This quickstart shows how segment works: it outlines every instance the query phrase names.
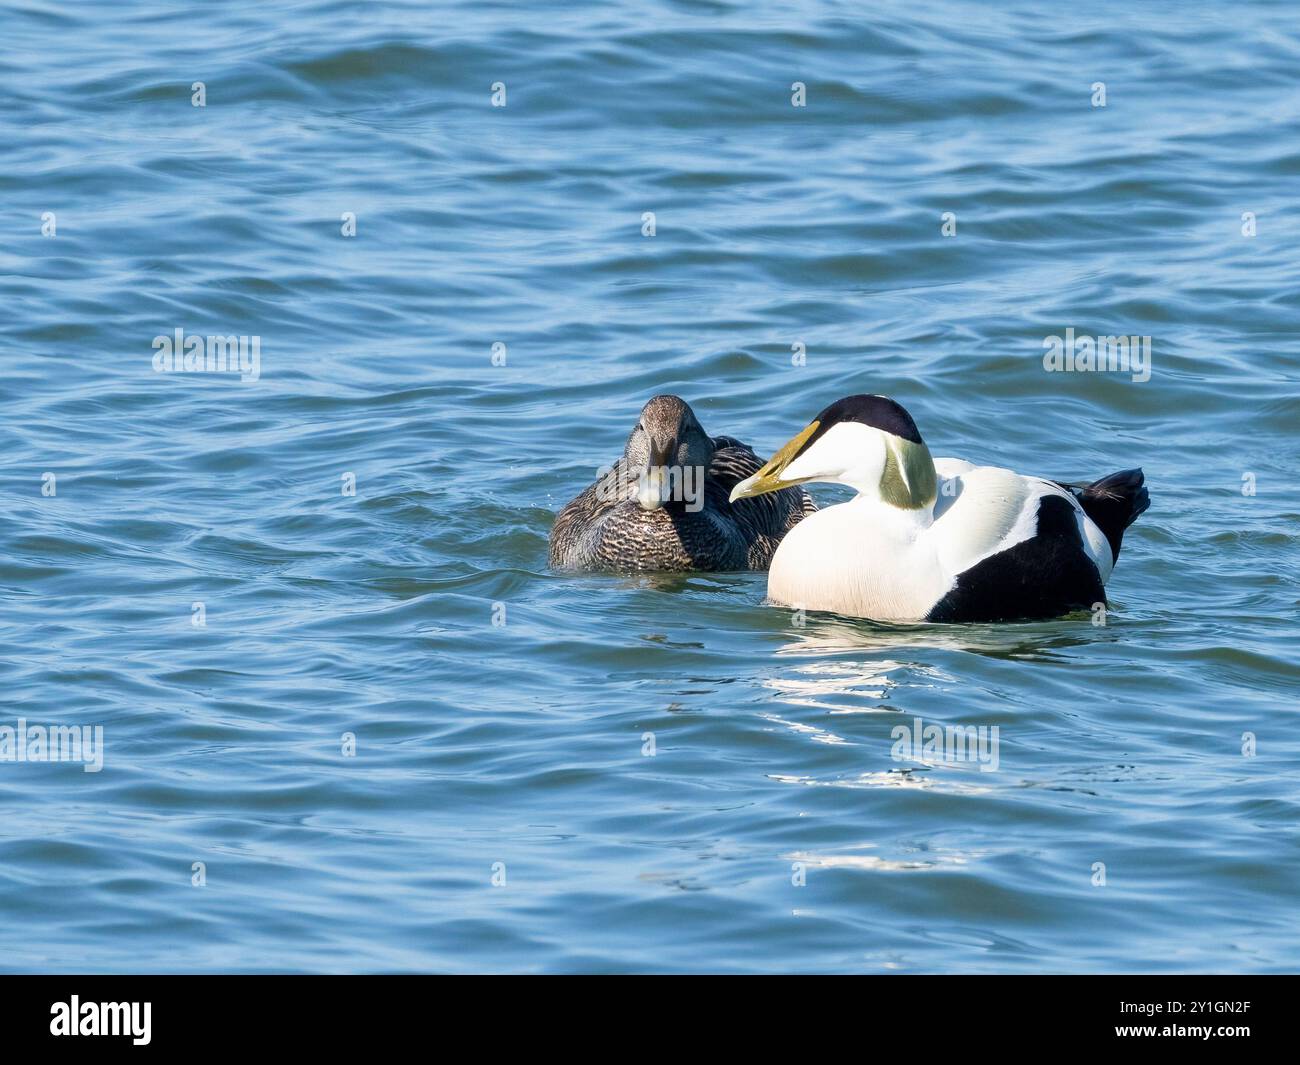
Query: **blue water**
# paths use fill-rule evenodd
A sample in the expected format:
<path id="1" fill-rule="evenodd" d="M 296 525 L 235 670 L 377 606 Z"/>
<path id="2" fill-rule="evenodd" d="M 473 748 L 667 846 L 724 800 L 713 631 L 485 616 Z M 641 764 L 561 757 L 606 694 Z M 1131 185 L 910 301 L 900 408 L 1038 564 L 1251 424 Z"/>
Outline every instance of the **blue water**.
<path id="1" fill-rule="evenodd" d="M 1300 966 L 1300 748 L 1296 643 L 1300 443 L 1300 37 L 1293 5 L 745 2 L 539 3 L 19 3 L 6 6 L 0 78 L 0 383 L 2 724 L 102 726 L 104 767 L 0 760 L 0 968 L 10 971 L 1281 971 Z M 1154 503 L 1125 539 L 1106 616 L 1004 626 L 890 627 L 766 607 L 761 573 L 630 579 L 549 574 L 545 543 L 554 512 L 617 455 L 644 399 L 667 390 L 688 398 L 706 427 L 770 452 L 839 395 L 882 391 L 908 406 L 934 452 L 1075 480 L 1142 465 Z M 1043 340 L 1067 331 L 1152 337 L 1151 374 L 1046 371 Z M 175 332 L 260 337 L 258 375 L 155 372 L 153 341 Z M 923 724 L 999 727 L 998 765 L 894 760 L 892 728 Z"/>

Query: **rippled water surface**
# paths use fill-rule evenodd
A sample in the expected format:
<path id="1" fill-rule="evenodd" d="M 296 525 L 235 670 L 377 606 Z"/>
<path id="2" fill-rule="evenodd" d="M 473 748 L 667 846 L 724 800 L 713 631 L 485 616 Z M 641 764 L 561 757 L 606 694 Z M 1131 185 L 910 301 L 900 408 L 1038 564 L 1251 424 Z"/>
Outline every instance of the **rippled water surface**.
<path id="1" fill-rule="evenodd" d="M 855 971 L 1294 970 L 1300 962 L 1296 623 L 1300 300 L 1300 36 L 1292 4 L 673 3 L 19 3 L 7 7 L 0 73 L 0 423 L 3 718 L 104 728 L 104 768 L 0 760 L 0 969 L 19 970 Z M 935 452 L 1073 480 L 1142 465 L 1154 502 L 1124 542 L 1107 617 L 1002 626 L 890 627 L 766 607 L 761 573 L 630 579 L 549 574 L 545 543 L 554 512 L 618 453 L 644 399 L 666 390 L 690 399 L 705 426 L 771 452 L 833 398 L 862 390 L 892 394 L 910 409 Z M 260 336 L 260 377 L 154 372 L 154 339 L 175 332 Z M 922 723 L 999 727 L 998 767 L 894 760 L 892 728 Z M 1044 370 L 1045 336 L 1150 335 L 1151 376 Z"/>

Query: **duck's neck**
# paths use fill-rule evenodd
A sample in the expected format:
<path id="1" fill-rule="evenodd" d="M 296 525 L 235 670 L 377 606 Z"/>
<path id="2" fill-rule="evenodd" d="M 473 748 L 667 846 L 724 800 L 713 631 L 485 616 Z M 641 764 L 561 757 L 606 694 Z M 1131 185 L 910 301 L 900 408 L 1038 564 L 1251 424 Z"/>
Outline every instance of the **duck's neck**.
<path id="1" fill-rule="evenodd" d="M 932 521 L 937 485 L 937 477 L 932 458 L 925 444 L 878 432 L 872 442 L 877 446 L 860 449 L 857 462 L 845 462 L 843 471 L 834 479 L 858 490 L 857 500 L 878 511 L 886 521 L 906 527 L 918 524 L 923 527 Z"/>
<path id="2" fill-rule="evenodd" d="M 901 539 L 912 539 L 933 524 L 933 504 L 929 503 L 916 507 L 899 507 L 882 499 L 877 487 L 860 491 L 849 503 L 860 518 L 892 536 Z"/>

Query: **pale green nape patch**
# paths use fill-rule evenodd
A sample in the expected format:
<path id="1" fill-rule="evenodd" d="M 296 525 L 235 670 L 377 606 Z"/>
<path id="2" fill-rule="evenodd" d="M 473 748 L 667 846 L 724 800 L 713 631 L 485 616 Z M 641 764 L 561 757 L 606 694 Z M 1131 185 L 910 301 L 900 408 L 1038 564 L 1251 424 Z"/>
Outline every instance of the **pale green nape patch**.
<path id="1" fill-rule="evenodd" d="M 886 441 L 886 459 L 880 482 L 881 497 L 887 503 L 905 509 L 917 509 L 934 503 L 937 497 L 937 478 L 933 460 L 925 443 L 915 443 L 892 434 L 884 434 Z"/>

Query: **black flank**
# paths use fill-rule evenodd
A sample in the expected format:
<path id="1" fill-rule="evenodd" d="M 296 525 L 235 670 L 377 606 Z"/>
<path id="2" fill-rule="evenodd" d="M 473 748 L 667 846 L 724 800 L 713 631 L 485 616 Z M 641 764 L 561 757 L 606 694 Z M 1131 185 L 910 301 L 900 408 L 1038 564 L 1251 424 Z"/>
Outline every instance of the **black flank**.
<path id="1" fill-rule="evenodd" d="M 959 576 L 953 589 L 927 614 L 927 622 L 978 622 L 1049 619 L 1106 602 L 1104 588 L 1096 565 L 1086 553 L 1073 505 L 1063 497 L 1052 495 L 1043 497 L 1039 504 L 1037 535 L 986 559 Z"/>

